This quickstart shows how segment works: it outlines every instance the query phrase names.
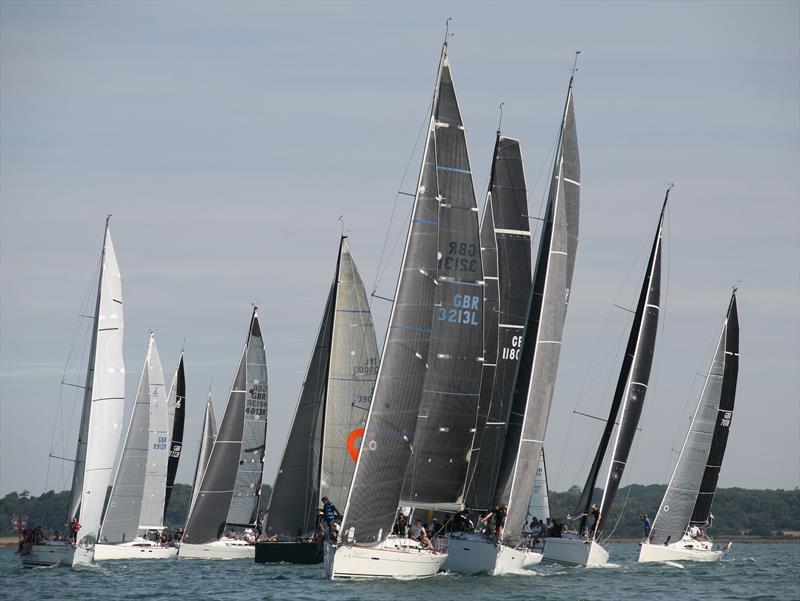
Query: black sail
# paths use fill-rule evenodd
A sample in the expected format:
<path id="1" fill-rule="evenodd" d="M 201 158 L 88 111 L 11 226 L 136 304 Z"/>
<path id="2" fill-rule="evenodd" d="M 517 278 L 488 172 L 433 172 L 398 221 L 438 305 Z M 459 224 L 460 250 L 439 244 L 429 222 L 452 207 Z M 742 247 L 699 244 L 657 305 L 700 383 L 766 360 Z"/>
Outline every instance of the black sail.
<path id="1" fill-rule="evenodd" d="M 266 377 L 253 386 L 264 387 L 256 392 L 254 388 L 248 389 L 249 368 L 260 374 L 265 371 L 264 358 L 264 346 L 257 311 L 254 307 L 247 338 L 223 417 L 202 478 L 199 490 L 187 520 L 183 541 L 192 544 L 202 544 L 218 539 L 223 535 L 238 482 L 243 476 L 259 484 L 252 494 L 257 496 L 260 491 L 260 477 L 256 474 L 251 477 L 251 469 L 241 470 L 242 456 L 253 455 L 253 461 L 258 458 L 258 469 L 263 468 L 263 438 L 258 446 L 245 440 L 245 422 L 260 421 L 266 429 Z M 254 523 L 256 518 L 252 501 L 246 501 L 242 495 L 238 507 L 244 517 L 243 521 L 231 522 L 236 524 Z M 255 399 L 254 394 L 263 395 L 264 398 Z M 263 406 L 255 405 L 264 402 Z"/>
<path id="2" fill-rule="evenodd" d="M 691 524 L 704 524 L 709 521 L 711 514 L 711 508 L 726 447 L 734 406 L 738 376 L 739 352 L 739 326 L 735 289 L 730 301 L 727 315 L 725 339 L 725 360 L 719 408 L 710 451 L 698 495 L 691 518 Z"/>
<path id="3" fill-rule="evenodd" d="M 340 258 L 340 253 L 337 257 L 337 266 L 327 299 L 314 347 L 308 367 L 289 436 L 271 497 L 266 519 L 267 533 L 290 538 L 305 538 L 314 532 L 317 523 L 320 479 L 319 478 L 326 394 L 333 327 L 335 314 L 335 304 Z"/>
<path id="4" fill-rule="evenodd" d="M 403 257 L 371 406 L 345 510 L 342 529 L 345 537 L 349 539 L 351 528 L 355 544 L 371 545 L 384 540 L 389 534 L 394 522 L 411 450 L 420 405 L 430 343 L 438 244 L 438 199 L 436 149 L 434 139 L 436 135 L 435 119 L 432 113 Z M 446 60 L 443 51 L 440 73 Z"/>
<path id="5" fill-rule="evenodd" d="M 167 468 L 167 474 L 164 511 L 165 517 L 168 508 L 182 449 L 182 444 L 185 416 L 185 379 L 183 354 L 181 354 L 175 377 L 174 388 L 170 391 L 169 400 L 170 408 L 174 413 L 171 431 L 170 449 Z"/>
<path id="6" fill-rule="evenodd" d="M 531 280 L 531 237 L 529 224 L 526 186 L 519 141 L 497 135 L 488 193 L 481 226 L 481 242 L 484 273 L 484 356 L 476 438 L 471 457 L 466 503 L 469 508 L 485 510 L 493 500 L 505 436 L 513 381 L 520 352 Z"/>
<path id="7" fill-rule="evenodd" d="M 599 510 L 602 517 L 591 536 L 597 536 L 601 529 L 602 521 L 610 511 L 622 476 L 638 425 L 647 389 L 655 346 L 659 312 L 661 264 L 661 241 L 664 215 L 669 195 L 669 189 L 665 197 L 637 305 L 620 373 L 606 424 L 588 477 L 577 508 L 578 513 L 588 513 L 592 502 L 592 493 L 615 426 L 619 422 L 610 465 Z M 586 522 L 586 515 L 581 522 L 580 531 L 584 530 Z"/>
<path id="8" fill-rule="evenodd" d="M 438 262 L 431 338 L 423 393 L 403 495 L 403 504 L 451 509 L 460 509 L 464 494 L 470 451 L 473 443 L 481 382 L 481 367 L 483 351 L 483 282 L 478 215 L 463 125 L 453 85 L 449 63 L 445 59 L 441 68 L 438 97 L 434 109 L 434 145 L 438 199 Z"/>

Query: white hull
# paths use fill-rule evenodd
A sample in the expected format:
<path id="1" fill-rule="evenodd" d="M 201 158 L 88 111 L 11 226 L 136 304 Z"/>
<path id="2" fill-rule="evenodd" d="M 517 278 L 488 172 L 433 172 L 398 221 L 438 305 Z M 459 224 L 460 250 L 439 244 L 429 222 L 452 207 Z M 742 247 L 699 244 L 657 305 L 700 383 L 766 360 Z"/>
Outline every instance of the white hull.
<path id="1" fill-rule="evenodd" d="M 516 549 L 503 545 L 497 546 L 495 542 L 479 534 L 455 534 L 448 541 L 448 558 L 443 567 L 444 570 L 463 574 L 473 574 L 484 573 L 495 575 L 518 571 L 537 564 L 541 562 L 542 554 L 536 551 L 524 549 Z"/>
<path id="2" fill-rule="evenodd" d="M 53 542 L 30 546 L 30 551 L 21 556 L 23 567 L 77 566 L 75 565 L 87 565 L 91 563 L 93 551 L 91 549 L 79 546 L 74 548 L 71 543 L 65 542 Z"/>
<path id="3" fill-rule="evenodd" d="M 563 564 L 592 567 L 605 565 L 608 561 L 609 554 L 599 543 L 578 538 L 546 538 L 542 560 L 546 562 L 554 562 Z"/>
<path id="4" fill-rule="evenodd" d="M 331 579 L 381 579 L 385 578 L 412 579 L 431 577 L 436 574 L 448 558 L 447 554 L 435 553 L 423 548 L 414 540 L 392 536 L 378 545 L 371 547 L 360 547 L 353 545 L 335 546 L 326 542 L 324 559 L 326 576 Z"/>
<path id="5" fill-rule="evenodd" d="M 642 543 L 638 562 L 645 562 L 690 561 L 712 562 L 720 560 L 730 548 L 730 544 L 723 549 L 714 549 L 711 541 L 699 541 L 685 537 L 680 541 L 667 546 L 648 543 Z"/>
<path id="6" fill-rule="evenodd" d="M 98 561 L 109 560 L 136 559 L 165 559 L 177 556 L 177 548 L 173 547 L 164 547 L 149 541 L 133 541 L 133 542 L 117 544 L 96 544 L 94 552 L 94 560 Z"/>
<path id="7" fill-rule="evenodd" d="M 196 544 L 180 543 L 178 550 L 178 557 L 192 559 L 217 559 L 221 560 L 242 559 L 254 560 L 255 556 L 255 546 L 240 540 L 230 539 L 224 539 L 202 544 Z"/>

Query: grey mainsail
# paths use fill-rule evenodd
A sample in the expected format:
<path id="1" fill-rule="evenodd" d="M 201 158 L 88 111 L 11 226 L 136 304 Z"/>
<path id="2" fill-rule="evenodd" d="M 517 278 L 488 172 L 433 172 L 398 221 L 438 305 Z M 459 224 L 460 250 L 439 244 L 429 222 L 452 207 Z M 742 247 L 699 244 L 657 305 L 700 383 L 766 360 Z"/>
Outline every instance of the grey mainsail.
<path id="1" fill-rule="evenodd" d="M 617 384 L 606 424 L 585 486 L 580 499 L 577 512 L 582 515 L 579 531 L 584 532 L 595 485 L 615 425 L 619 423 L 613 447 L 613 452 L 599 510 L 600 516 L 590 534 L 594 539 L 598 537 L 604 519 L 609 513 L 616 495 L 633 441 L 646 394 L 653 357 L 659 316 L 661 261 L 661 241 L 664 215 L 669 195 L 667 189 L 647 267 Z"/>
<path id="2" fill-rule="evenodd" d="M 441 67 L 437 100 L 434 107 L 434 134 L 431 140 L 434 152 L 438 198 L 438 266 L 435 273 L 435 305 L 424 386 L 414 437 L 413 449 L 402 496 L 402 504 L 458 510 L 462 505 L 471 448 L 473 443 L 480 392 L 483 354 L 483 278 L 478 217 L 464 130 L 453 84 L 449 63 L 445 60 Z"/>
<path id="3" fill-rule="evenodd" d="M 410 454 L 421 399 L 430 342 L 438 245 L 438 195 L 436 153 L 433 140 L 436 135 L 435 113 L 441 72 L 446 62 L 446 53 L 443 49 L 420 175 L 416 190 L 411 219 L 373 397 L 357 462 L 345 509 L 342 529 L 348 535 L 352 528 L 356 545 L 371 545 L 383 540 L 389 535 L 394 522 Z"/>
<path id="4" fill-rule="evenodd" d="M 468 507 L 482 511 L 488 508 L 493 499 L 505 437 L 511 390 L 520 352 L 531 281 L 531 236 L 529 224 L 526 187 L 519 141 L 501 136 L 499 131 L 496 140 L 489 186 L 481 227 L 481 242 L 484 273 L 484 357 L 476 436 L 471 455 L 466 502 Z"/>
<path id="5" fill-rule="evenodd" d="M 571 275 L 577 249 L 579 202 L 579 163 L 573 105 L 573 76 L 569 83 L 556 154 L 534 275 L 529 298 L 523 341 L 513 385 L 504 446 L 494 498 L 495 503 L 508 506 L 505 530 L 505 537 L 516 539 L 521 535 L 527 519 L 528 506 L 546 430 L 556 380 L 563 330 L 567 310 Z M 568 217 L 574 221 L 568 224 Z"/>
<path id="6" fill-rule="evenodd" d="M 168 396 L 168 429 L 169 451 L 164 508 L 165 516 L 167 510 L 183 446 L 183 435 L 185 416 L 185 381 L 183 352 L 181 354 Z"/>
<path id="7" fill-rule="evenodd" d="M 738 377 L 739 353 L 739 327 L 736 291 L 734 288 L 728 310 L 725 332 L 725 359 L 719 405 L 711 446 L 695 506 L 690 521 L 695 524 L 707 524 L 711 518 L 710 512 L 726 446 L 733 413 Z"/>
<path id="8" fill-rule="evenodd" d="M 226 525 L 250 525 L 255 523 L 260 492 L 267 418 L 267 379 L 264 344 L 259 323 L 257 307 L 253 309 L 246 342 L 224 414 L 197 494 L 187 520 L 183 541 L 192 544 L 202 544 L 222 537 Z"/>
<path id="9" fill-rule="evenodd" d="M 199 492 L 202 478 L 217 434 L 216 422 L 213 408 L 211 391 L 209 390 L 205 412 L 201 437 L 192 489 L 192 494 L 190 506 L 190 511 Z"/>
<path id="10" fill-rule="evenodd" d="M 155 405 L 156 415 L 163 413 L 164 437 L 166 429 L 166 406 L 163 377 L 153 334 L 149 338 L 148 350 L 130 420 L 125 442 L 113 486 L 100 531 L 100 541 L 104 543 L 118 543 L 132 541 L 139 534 L 148 470 L 152 476 L 150 447 L 158 438 L 155 432 L 151 432 L 151 405 Z M 158 526 L 163 514 L 164 481 L 161 485 L 161 506 L 154 524 L 146 524 L 153 527 Z M 158 454 L 166 455 L 166 441 L 163 449 L 155 449 L 152 458 L 154 464 L 158 462 Z M 164 476 L 166 469 L 166 461 L 164 461 Z M 151 476 L 149 483 L 154 484 Z M 149 492 L 154 492 L 148 487 Z"/>

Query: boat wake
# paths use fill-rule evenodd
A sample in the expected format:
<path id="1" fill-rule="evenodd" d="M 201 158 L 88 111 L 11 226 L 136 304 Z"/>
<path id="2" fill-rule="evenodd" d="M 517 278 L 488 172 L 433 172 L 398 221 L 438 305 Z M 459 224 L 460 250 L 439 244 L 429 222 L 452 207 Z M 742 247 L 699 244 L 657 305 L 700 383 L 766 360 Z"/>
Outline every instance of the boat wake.
<path id="1" fill-rule="evenodd" d="M 669 566 L 678 568 L 683 569 L 685 569 L 685 566 L 677 562 L 667 561 L 663 563 Z"/>

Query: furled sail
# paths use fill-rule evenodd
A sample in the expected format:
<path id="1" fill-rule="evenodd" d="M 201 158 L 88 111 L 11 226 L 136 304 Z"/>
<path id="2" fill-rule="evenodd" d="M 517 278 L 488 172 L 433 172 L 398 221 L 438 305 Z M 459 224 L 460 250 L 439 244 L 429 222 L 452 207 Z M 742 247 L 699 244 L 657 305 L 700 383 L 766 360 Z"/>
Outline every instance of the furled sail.
<path id="1" fill-rule="evenodd" d="M 125 374 L 123 356 L 123 309 L 121 277 L 107 219 L 105 229 L 86 380 L 84 397 L 68 512 L 68 521 L 79 515 L 81 526 L 78 536 L 78 541 L 90 544 L 97 541 L 107 488 L 110 482 L 120 438 L 124 407 Z"/>
<path id="2" fill-rule="evenodd" d="M 530 293 L 523 340 L 513 386 L 506 435 L 494 499 L 495 503 L 508 506 L 505 533 L 510 538 L 519 538 L 527 520 L 527 512 L 534 479 L 542 448 L 556 380 L 564 324 L 567 310 L 571 273 L 577 248 L 577 218 L 579 210 L 579 167 L 573 105 L 573 81 L 571 77 L 568 88 L 553 172 L 533 280 Z M 568 215 L 575 221 L 571 226 L 567 223 Z"/>
<path id="3" fill-rule="evenodd" d="M 690 522 L 711 450 L 716 426 L 724 415 L 720 410 L 720 406 L 726 369 L 726 360 L 731 359 L 738 362 L 738 356 L 728 355 L 728 336 L 730 312 L 729 308 L 695 413 L 693 417 L 679 457 L 651 530 L 650 543 L 663 544 L 670 540 L 675 543 L 680 540 Z"/>
<path id="4" fill-rule="evenodd" d="M 100 532 L 100 542 L 112 544 L 131 541 L 137 537 L 142 525 L 146 528 L 156 528 L 161 525 L 165 489 L 167 445 L 166 439 L 167 413 L 163 373 L 153 334 L 149 336 L 148 350 L 131 416 L 125 443 Z"/>
<path id="5" fill-rule="evenodd" d="M 165 516 L 167 510 L 183 446 L 183 436 L 185 413 L 185 381 L 183 352 L 181 354 L 177 369 L 168 393 L 168 426 L 169 456 L 167 469 L 166 490 L 164 506 Z"/>
<path id="6" fill-rule="evenodd" d="M 654 354 L 659 312 L 661 264 L 661 241 L 664 215 L 669 195 L 667 190 L 660 216 L 624 357 L 609 415 L 588 477 L 578 505 L 578 514 L 588 514 L 590 509 L 594 487 L 615 425 L 619 423 L 613 447 L 613 453 L 599 509 L 600 519 L 591 535 L 596 538 L 601 529 L 602 521 L 609 513 L 621 479 L 634 438 L 646 393 Z M 581 519 L 580 531 L 584 532 L 587 516 Z"/>
<path id="7" fill-rule="evenodd" d="M 377 346 L 371 314 L 361 278 L 353 261 L 346 238 L 341 238 L 337 266 L 287 444 L 273 491 L 267 518 L 267 531 L 292 538 L 307 538 L 316 530 L 320 498 L 324 496 L 343 505 L 350 485 L 357 455 L 356 441 L 360 440 L 371 400 L 378 363 Z"/>
<path id="8" fill-rule="evenodd" d="M 259 323 L 257 308 L 254 308 L 246 341 L 225 411 L 194 503 L 188 516 L 183 541 L 192 544 L 201 544 L 218 539 L 223 535 L 226 524 L 237 525 L 250 525 L 255 523 L 260 492 L 264 456 L 267 419 L 267 374 L 264 344 Z"/>
<path id="9" fill-rule="evenodd" d="M 414 436 L 413 449 L 404 487 L 402 504 L 460 510 L 463 499 L 470 454 L 474 438 L 481 382 L 481 366 L 483 358 L 483 277 L 478 216 L 464 130 L 452 80 L 449 64 L 445 58 L 442 65 L 433 117 L 434 133 L 431 139 L 434 152 L 438 206 L 438 267 L 432 274 L 436 282 L 431 338 L 422 398 Z"/>
<path id="10" fill-rule="evenodd" d="M 443 50 L 421 169 L 413 206 L 410 224 L 373 397 L 345 510 L 342 529 L 348 537 L 352 528 L 356 544 L 369 545 L 382 541 L 389 535 L 394 522 L 409 459 L 422 393 L 430 344 L 438 245 L 438 198 L 436 151 L 434 139 L 436 135 L 436 109 L 441 72 L 446 64 L 446 55 Z"/>
<path id="11" fill-rule="evenodd" d="M 205 412 L 199 449 L 192 489 L 192 496 L 190 506 L 190 512 L 200 488 L 201 482 L 217 433 L 216 422 L 213 408 L 211 391 L 209 390 Z"/>
<path id="12" fill-rule="evenodd" d="M 734 406 L 738 376 L 739 352 L 739 327 L 736 294 L 734 289 L 730 302 L 724 329 L 725 345 L 724 368 L 723 368 L 718 411 L 716 416 L 713 437 L 698 495 L 691 517 L 691 523 L 704 524 L 709 522 L 711 515 L 710 511 L 717 484 L 729 432 Z"/>
<path id="13" fill-rule="evenodd" d="M 488 192 L 481 227 L 481 245 L 484 275 L 484 356 L 476 436 L 471 455 L 466 506 L 482 511 L 488 508 L 493 499 L 505 437 L 511 390 L 520 352 L 531 281 L 531 236 L 529 224 L 526 187 L 519 141 L 501 136 L 499 131 L 496 140 Z"/>

